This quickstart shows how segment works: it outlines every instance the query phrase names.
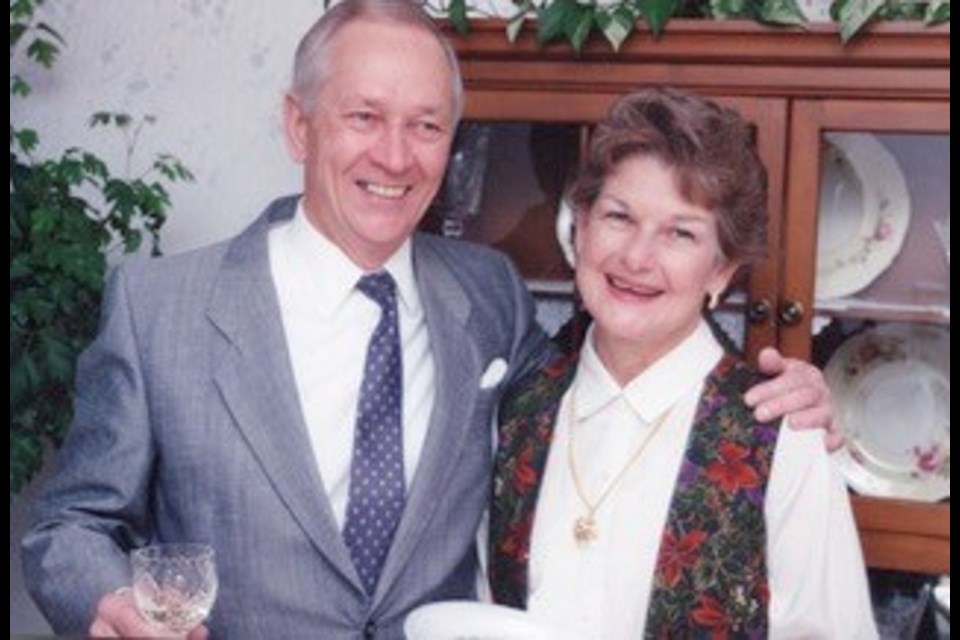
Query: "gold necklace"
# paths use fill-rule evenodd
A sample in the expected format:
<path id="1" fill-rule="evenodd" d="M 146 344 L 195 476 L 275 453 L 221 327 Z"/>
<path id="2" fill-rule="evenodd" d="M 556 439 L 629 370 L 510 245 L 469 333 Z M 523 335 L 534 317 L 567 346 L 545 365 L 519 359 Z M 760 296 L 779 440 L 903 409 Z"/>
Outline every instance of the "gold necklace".
<path id="1" fill-rule="evenodd" d="M 598 510 L 625 476 L 634 463 L 639 459 L 647 446 L 666 421 L 672 410 L 673 406 L 664 411 L 658 418 L 654 420 L 646 436 L 636 448 L 622 468 L 606 486 L 596 500 L 592 502 L 587 498 L 580 479 L 575 460 L 574 443 L 574 437 L 576 416 L 575 405 L 577 387 L 576 384 L 571 388 L 568 415 L 569 432 L 568 439 L 568 457 L 571 474 L 576 494 L 586 510 L 586 514 L 576 518 L 574 522 L 573 533 L 576 542 L 582 546 L 589 544 L 598 537 L 595 515 Z"/>

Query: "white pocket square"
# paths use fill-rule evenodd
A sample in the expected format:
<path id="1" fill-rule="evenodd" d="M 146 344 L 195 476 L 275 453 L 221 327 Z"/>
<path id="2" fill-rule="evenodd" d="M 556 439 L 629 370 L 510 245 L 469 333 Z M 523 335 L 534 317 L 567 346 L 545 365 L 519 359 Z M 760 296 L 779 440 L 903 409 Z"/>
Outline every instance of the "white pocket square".
<path id="1" fill-rule="evenodd" d="M 489 364 L 480 379 L 480 389 L 487 389 L 495 387 L 503 378 L 508 368 L 506 361 L 502 358 L 494 358 Z"/>

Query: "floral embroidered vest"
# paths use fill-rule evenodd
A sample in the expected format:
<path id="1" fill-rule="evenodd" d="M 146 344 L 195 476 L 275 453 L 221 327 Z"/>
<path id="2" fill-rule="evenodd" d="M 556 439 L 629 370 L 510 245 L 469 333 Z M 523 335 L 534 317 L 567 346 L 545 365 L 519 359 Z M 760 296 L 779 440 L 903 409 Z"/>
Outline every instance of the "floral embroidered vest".
<path id="1" fill-rule="evenodd" d="M 765 552 L 764 498 L 779 424 L 756 424 L 750 409 L 742 402 L 743 392 L 762 378 L 741 361 L 727 354 L 707 377 L 679 472 L 660 545 L 644 634 L 648 638 L 758 638 L 767 636 L 769 598 Z M 521 608 L 526 607 L 530 545 L 534 515 L 560 403 L 574 376 L 578 357 L 564 354 L 510 393 L 502 406 L 491 504 L 489 577 L 495 602 Z"/>

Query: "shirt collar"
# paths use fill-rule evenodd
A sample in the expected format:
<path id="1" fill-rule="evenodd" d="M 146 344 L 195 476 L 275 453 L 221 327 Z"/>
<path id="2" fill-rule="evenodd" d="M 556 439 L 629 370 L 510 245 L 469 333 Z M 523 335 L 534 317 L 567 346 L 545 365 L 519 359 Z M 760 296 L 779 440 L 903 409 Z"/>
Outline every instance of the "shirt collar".
<path id="1" fill-rule="evenodd" d="M 583 345 L 577 377 L 577 418 L 583 420 L 595 414 L 622 396 L 645 422 L 651 422 L 673 405 L 709 374 L 723 355 L 723 351 L 705 322 L 701 321 L 693 333 L 622 388 L 601 361 L 594 346 L 594 326 L 590 327 Z"/>
<path id="2" fill-rule="evenodd" d="M 331 317 L 354 291 L 356 283 L 365 272 L 350 260 L 342 250 L 309 222 L 301 199 L 295 215 L 282 240 L 284 250 L 288 252 L 288 258 L 300 274 L 320 274 L 319 277 L 305 276 L 310 279 L 322 317 Z M 410 313 L 420 310 L 420 300 L 413 269 L 411 241 L 409 237 L 386 262 L 383 267 L 396 281 L 399 301 Z"/>

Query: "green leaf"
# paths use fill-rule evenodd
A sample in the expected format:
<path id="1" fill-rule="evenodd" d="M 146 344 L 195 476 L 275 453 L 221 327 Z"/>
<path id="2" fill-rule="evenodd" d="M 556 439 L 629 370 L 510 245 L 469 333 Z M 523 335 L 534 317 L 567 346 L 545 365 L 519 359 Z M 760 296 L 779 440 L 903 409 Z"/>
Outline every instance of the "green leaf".
<path id="1" fill-rule="evenodd" d="M 74 360 L 77 356 L 70 344 L 49 333 L 44 334 L 41 343 L 44 362 L 45 374 L 62 383 L 68 385 L 72 383 L 74 365 Z"/>
<path id="2" fill-rule="evenodd" d="M 565 25 L 565 33 L 574 50 L 579 53 L 591 31 L 594 24 L 594 11 L 592 6 L 578 4 L 576 12 L 571 14 L 569 20 Z"/>
<path id="3" fill-rule="evenodd" d="M 29 354 L 21 354 L 20 357 L 12 358 L 10 369 L 10 395 L 11 405 L 16 406 L 27 401 L 31 394 L 32 382 L 28 365 L 30 358 Z M 26 315 L 25 311 L 22 315 Z"/>
<path id="4" fill-rule="evenodd" d="M 512 43 L 515 42 L 528 15 L 528 13 L 534 9 L 533 0 L 522 0 L 522 2 L 518 3 L 516 13 L 508 19 L 506 26 L 506 33 L 508 41 Z"/>
<path id="5" fill-rule="evenodd" d="M 142 245 L 142 232 L 136 230 L 132 230 L 125 234 L 123 238 L 124 250 L 127 253 L 133 253 Z"/>
<path id="6" fill-rule="evenodd" d="M 41 38 L 37 38 L 31 42 L 27 49 L 27 55 L 46 68 L 52 67 L 59 52 L 59 48 L 55 44 L 48 40 Z"/>
<path id="7" fill-rule="evenodd" d="M 101 125 L 107 126 L 112 124 L 120 128 L 126 128 L 133 122 L 133 118 L 128 114 L 121 112 L 96 112 L 90 117 L 89 126 L 94 127 Z M 144 117 L 143 122 L 153 122 Z"/>
<path id="8" fill-rule="evenodd" d="M 23 23 L 17 23 L 11 22 L 10 29 L 10 44 L 11 48 L 15 47 L 23 35 L 28 29 L 28 25 Z M 11 13 L 13 12 L 13 8 L 11 6 Z"/>
<path id="9" fill-rule="evenodd" d="M 153 168 L 158 171 L 165 177 L 172 182 L 181 181 L 193 181 L 195 177 L 176 157 L 169 154 L 159 154 L 154 162 Z"/>
<path id="10" fill-rule="evenodd" d="M 653 34 L 654 38 L 658 38 L 662 32 L 668 20 L 676 11 L 679 5 L 679 0 L 638 0 L 638 5 Z"/>
<path id="11" fill-rule="evenodd" d="M 35 3 L 31 0 L 11 0 L 10 7 L 10 12 L 11 20 L 22 21 L 29 21 L 33 15 L 35 7 Z"/>
<path id="12" fill-rule="evenodd" d="M 638 17 L 636 13 L 625 6 L 621 5 L 611 12 L 602 12 L 597 15 L 597 23 L 602 32 L 610 44 L 614 51 L 619 51 L 622 44 L 631 33 L 635 30 Z"/>
<path id="13" fill-rule="evenodd" d="M 928 3 L 924 19 L 925 23 L 932 25 L 950 21 L 950 0 L 933 0 Z"/>
<path id="14" fill-rule="evenodd" d="M 22 129 L 15 132 L 14 136 L 18 145 L 24 152 L 29 153 L 33 151 L 37 147 L 39 140 L 37 133 L 31 129 Z"/>
<path id="15" fill-rule="evenodd" d="M 11 495 L 18 493 L 39 471 L 42 465 L 42 458 L 43 452 L 42 441 L 30 433 L 14 429 L 14 425 L 11 425 L 10 440 L 10 487 Z"/>
<path id="16" fill-rule="evenodd" d="M 14 74 L 11 78 L 11 85 L 10 89 L 11 95 L 17 95 L 21 97 L 28 97 L 32 90 L 30 85 L 18 74 Z"/>
<path id="17" fill-rule="evenodd" d="M 744 16 L 748 13 L 747 0 L 710 0 L 710 7 L 711 15 L 717 19 L 730 19 Z"/>
<path id="18" fill-rule="evenodd" d="M 447 11 L 447 15 L 451 22 L 460 34 L 466 35 L 470 30 L 470 24 L 467 15 L 467 7 L 466 0 L 450 0 Z"/>
<path id="19" fill-rule="evenodd" d="M 112 114 L 108 112 L 96 112 L 90 116 L 89 123 L 89 127 L 95 127 L 99 125 L 109 125 L 112 118 Z"/>
<path id="20" fill-rule="evenodd" d="M 563 34 L 568 14 L 575 10 L 576 0 L 555 0 L 551 3 L 542 6 L 538 10 L 538 23 L 537 40 L 542 44 L 549 43 Z"/>
<path id="21" fill-rule="evenodd" d="M 109 176 L 109 171 L 104 161 L 92 153 L 86 152 L 81 155 L 83 168 L 89 176 L 95 176 L 106 180 Z"/>
<path id="22" fill-rule="evenodd" d="M 847 43 L 877 14 L 884 5 L 884 0 L 845 0 L 839 11 L 840 35 L 843 43 Z"/>
<path id="23" fill-rule="evenodd" d="M 792 25 L 801 26 L 807 23 L 806 18 L 800 9 L 795 0 L 763 0 L 760 11 L 760 19 L 764 22 L 781 25 Z"/>

